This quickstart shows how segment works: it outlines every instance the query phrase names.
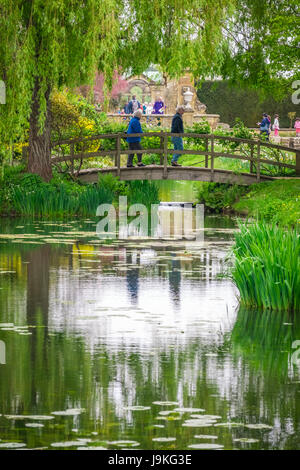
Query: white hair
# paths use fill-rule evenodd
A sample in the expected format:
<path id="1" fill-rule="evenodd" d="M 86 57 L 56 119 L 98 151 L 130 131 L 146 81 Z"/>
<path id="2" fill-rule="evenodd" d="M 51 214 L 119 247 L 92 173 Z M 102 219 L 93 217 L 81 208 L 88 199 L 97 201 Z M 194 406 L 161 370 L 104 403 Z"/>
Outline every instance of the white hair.
<path id="1" fill-rule="evenodd" d="M 142 114 L 142 110 L 139 109 L 135 111 L 134 114 L 135 117 L 140 116 L 142 116 L 143 112 Z"/>
<path id="2" fill-rule="evenodd" d="M 181 110 L 185 111 L 185 109 L 184 105 L 178 105 L 176 108 L 176 113 L 177 113 Z"/>

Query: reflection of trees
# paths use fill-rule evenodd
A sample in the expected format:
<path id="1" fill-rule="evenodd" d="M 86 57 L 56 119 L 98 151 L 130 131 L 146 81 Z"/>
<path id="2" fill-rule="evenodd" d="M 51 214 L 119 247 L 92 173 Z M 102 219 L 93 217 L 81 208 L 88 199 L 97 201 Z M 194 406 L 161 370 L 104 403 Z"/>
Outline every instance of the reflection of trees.
<path id="1" fill-rule="evenodd" d="M 275 376 L 282 376 L 287 380 L 291 372 L 289 360 L 289 355 L 292 351 L 291 348 L 293 341 L 300 338 L 300 322 L 297 316 L 287 312 L 277 312 L 248 310 L 244 308 L 240 308 L 236 322 L 232 332 L 232 338 L 234 350 L 251 358 L 254 364 L 258 369 L 262 369 L 269 374 Z"/>
<path id="2" fill-rule="evenodd" d="M 294 315 L 286 312 L 254 311 L 241 308 L 231 335 L 233 346 L 234 361 L 242 361 L 251 365 L 241 371 L 241 378 L 238 396 L 241 408 L 248 409 L 255 416 L 259 416 L 262 422 L 275 417 L 279 421 L 277 425 L 281 427 L 277 432 L 277 436 L 284 436 L 281 446 L 287 445 L 291 448 L 295 448 L 295 442 L 291 443 L 300 431 L 300 409 L 297 405 L 297 380 L 299 380 L 299 371 L 291 364 L 290 356 L 293 351 L 291 347 L 294 340 L 300 338 L 300 320 Z"/>
<path id="3" fill-rule="evenodd" d="M 27 269 L 27 320 L 30 325 L 35 323 L 35 314 L 38 310 L 42 313 L 44 326 L 48 324 L 49 293 L 49 278 L 50 256 L 51 249 L 50 245 L 46 244 L 27 253 L 26 260 L 28 262 Z"/>
<path id="4" fill-rule="evenodd" d="M 128 266 L 129 270 L 128 268 L 126 274 L 127 288 L 131 299 L 133 304 L 137 304 L 138 302 L 139 277 L 139 268 L 130 267 Z M 127 265 L 129 265 L 133 264 L 133 259 L 132 252 L 128 251 L 126 255 L 126 261 Z M 136 257 L 137 258 L 134 264 L 139 265 L 140 265 L 140 254 L 141 253 L 137 252 Z"/>
<path id="5" fill-rule="evenodd" d="M 176 259 L 176 255 L 172 255 L 171 268 L 169 275 L 169 283 L 170 287 L 171 297 L 175 305 L 178 305 L 180 301 L 180 295 L 181 273 L 181 265 L 180 261 Z"/>
<path id="6" fill-rule="evenodd" d="M 203 408 L 210 414 L 222 415 L 225 420 L 232 418 L 254 422 L 259 419 L 263 422 L 272 423 L 275 416 L 282 430 L 272 437 L 274 445 L 283 440 L 282 435 L 291 436 L 291 428 L 296 430 L 300 417 L 296 402 L 296 385 L 287 384 L 294 380 L 293 369 L 289 367 L 287 354 L 281 351 L 291 351 L 291 345 L 294 339 L 300 339 L 299 319 L 278 313 L 259 313 L 240 310 L 229 344 L 220 345 L 216 357 L 206 357 L 206 348 L 197 337 L 178 344 L 174 350 L 158 343 L 151 356 L 142 349 L 119 346 L 117 350 L 107 346 L 104 339 L 91 354 L 87 349 L 86 339 L 62 333 L 52 336 L 48 329 L 49 265 L 59 267 L 65 260 L 64 269 L 70 269 L 69 256 L 65 257 L 65 250 L 42 246 L 25 254 L 29 262 L 27 274 L 27 319 L 39 327 L 32 329 L 33 336 L 21 336 L 8 331 L 7 353 L 8 365 L 0 368 L 0 413 L 48 414 L 52 411 L 68 408 L 86 408 L 87 412 L 76 418 L 62 418 L 58 422 L 62 427 L 57 429 L 52 422 L 44 429 L 40 439 L 40 445 L 48 445 L 54 440 L 67 440 L 71 435 L 71 428 L 78 427 L 86 432 L 97 431 L 100 439 L 136 438 L 144 449 L 151 447 L 152 427 L 161 408 L 154 408 L 144 413 L 131 413 L 124 410 L 127 405 L 150 405 L 157 400 L 180 400 L 184 406 Z M 205 250 L 199 259 L 188 262 L 187 270 L 201 267 L 211 266 L 207 273 L 199 273 L 199 279 L 209 278 L 212 270 L 218 268 L 218 261 Z M 188 429 L 183 431 L 178 421 L 167 425 L 171 434 L 177 436 L 177 444 L 184 448 L 190 443 L 191 435 Z M 132 300 L 137 298 L 139 268 L 130 278 L 130 270 L 126 272 L 128 287 L 132 294 Z M 13 303 L 16 292 L 13 290 L 0 295 L 0 311 L 6 312 L 8 304 Z M 173 271 L 175 277 L 169 277 L 170 290 L 180 292 L 180 271 Z M 4 428 L 0 417 L 1 439 L 12 438 L 12 432 Z M 18 425 L 17 438 L 26 441 L 28 435 L 23 429 L 23 424 Z M 173 257 L 172 268 L 181 269 L 181 261 Z M 127 263 L 140 265 L 140 260 L 127 256 Z M 21 282 L 19 289 L 24 298 L 26 286 Z M 294 446 L 293 437 L 287 437 L 290 446 Z M 265 439 L 263 448 L 268 448 L 269 444 Z M 232 355 L 227 352 L 232 343 Z M 229 432 L 226 438 L 231 446 Z M 282 323 L 294 323 L 288 327 Z M 70 279 L 66 278 L 66 289 Z"/>

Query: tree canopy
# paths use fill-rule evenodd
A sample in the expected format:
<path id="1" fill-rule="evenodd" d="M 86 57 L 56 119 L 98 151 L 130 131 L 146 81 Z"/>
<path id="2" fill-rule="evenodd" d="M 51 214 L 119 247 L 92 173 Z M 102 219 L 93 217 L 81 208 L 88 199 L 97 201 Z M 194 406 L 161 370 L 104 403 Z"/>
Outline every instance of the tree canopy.
<path id="1" fill-rule="evenodd" d="M 224 34 L 226 38 L 224 55 L 225 57 L 222 72 L 223 78 L 229 78 L 232 82 L 253 87 L 268 94 L 281 98 L 288 93 L 292 94 L 292 82 L 300 78 L 300 9 L 298 0 L 241 0 L 233 15 L 224 22 Z"/>
<path id="2" fill-rule="evenodd" d="M 164 73 L 174 77 L 189 69 L 197 79 L 202 79 L 222 74 L 236 81 L 268 88 L 274 82 L 289 77 L 299 77 L 299 59 L 297 46 L 299 41 L 299 19 L 296 0 L 243 0 L 239 3 L 234 0 L 151 0 L 20 0 L 0 0 L 0 77 L 6 84 L 7 105 L 0 105 L 0 142 L 11 142 L 30 125 L 29 140 L 29 170 L 51 177 L 50 160 L 50 133 L 51 125 L 50 94 L 54 89 L 92 85 L 97 71 L 103 72 L 108 88 L 112 85 L 115 71 L 127 71 L 135 74 L 143 72 L 150 64 L 157 64 Z M 47 172 L 40 169 L 48 165 Z"/>

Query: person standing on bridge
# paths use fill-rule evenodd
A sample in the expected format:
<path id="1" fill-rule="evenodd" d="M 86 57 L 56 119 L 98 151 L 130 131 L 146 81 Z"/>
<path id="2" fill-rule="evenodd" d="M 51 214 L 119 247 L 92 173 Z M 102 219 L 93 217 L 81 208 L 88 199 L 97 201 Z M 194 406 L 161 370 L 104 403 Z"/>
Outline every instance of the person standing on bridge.
<path id="1" fill-rule="evenodd" d="M 176 108 L 176 113 L 173 117 L 172 122 L 171 133 L 180 134 L 184 133 L 183 121 L 182 116 L 184 114 L 185 110 L 184 106 L 182 105 L 181 105 Z M 174 146 L 174 150 L 183 150 L 183 141 L 182 137 L 178 136 L 178 137 L 173 135 L 171 139 Z M 181 154 L 178 154 L 174 153 L 171 162 L 172 166 L 181 166 L 177 161 L 180 155 Z"/>
<path id="2" fill-rule="evenodd" d="M 142 115 L 142 110 L 139 109 L 134 112 L 134 117 L 130 121 L 129 126 L 127 131 L 127 135 L 134 134 L 143 133 L 142 128 L 140 123 L 140 119 Z M 140 142 L 142 137 L 138 136 L 136 137 L 127 137 L 127 141 L 129 145 L 129 150 L 141 150 L 142 148 Z M 127 167 L 130 168 L 134 167 L 133 162 L 134 152 L 128 155 Z M 142 154 L 137 153 L 138 162 L 138 166 L 147 166 L 142 163 Z"/>

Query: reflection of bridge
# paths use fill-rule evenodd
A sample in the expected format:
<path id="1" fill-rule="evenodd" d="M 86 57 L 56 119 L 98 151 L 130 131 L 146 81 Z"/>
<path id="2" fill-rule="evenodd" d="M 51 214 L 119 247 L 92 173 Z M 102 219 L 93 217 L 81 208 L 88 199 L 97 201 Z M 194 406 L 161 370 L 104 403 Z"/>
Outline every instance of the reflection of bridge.
<path id="1" fill-rule="evenodd" d="M 127 155 L 133 152 L 127 148 L 125 140 L 127 136 L 125 133 L 111 134 L 103 134 L 91 137 L 67 140 L 53 143 L 52 148 L 52 163 L 57 165 L 70 162 L 69 171 L 83 182 L 97 182 L 99 174 L 105 174 L 110 173 L 118 177 L 122 180 L 158 180 L 162 179 L 204 181 L 238 184 L 249 184 L 274 179 L 263 173 L 267 167 L 294 170 L 296 175 L 300 177 L 300 150 L 272 144 L 258 140 L 242 139 L 226 136 L 199 134 L 180 134 L 191 143 L 196 142 L 201 149 L 186 149 L 182 151 L 176 151 L 177 154 L 203 156 L 204 160 L 198 163 L 204 165 L 200 167 L 191 166 L 173 167 L 168 164 L 168 156 L 174 153 L 173 149 L 169 147 L 169 137 L 180 135 L 167 132 L 148 132 L 143 134 L 136 134 L 131 136 L 141 136 L 145 139 L 152 138 L 153 148 L 145 148 L 137 153 L 151 155 L 156 154 L 160 156 L 160 164 L 143 167 L 128 168 L 121 166 L 121 155 Z M 221 169 L 217 167 L 219 157 L 223 157 L 242 161 L 250 163 L 244 172 L 240 172 Z M 98 158 L 109 157 L 114 161 L 112 166 L 100 167 L 102 161 Z M 93 168 L 81 168 L 88 159 L 93 159 Z M 77 160 L 80 165 L 73 165 Z"/>

